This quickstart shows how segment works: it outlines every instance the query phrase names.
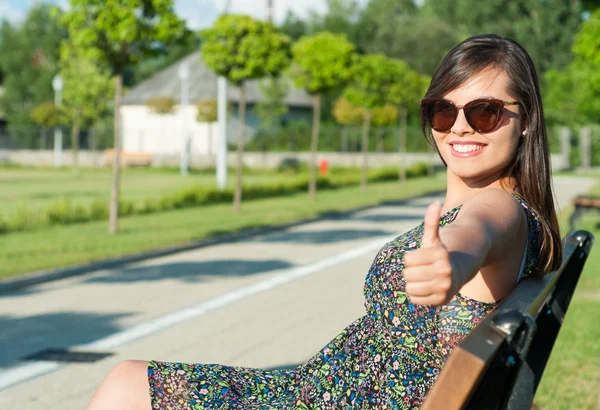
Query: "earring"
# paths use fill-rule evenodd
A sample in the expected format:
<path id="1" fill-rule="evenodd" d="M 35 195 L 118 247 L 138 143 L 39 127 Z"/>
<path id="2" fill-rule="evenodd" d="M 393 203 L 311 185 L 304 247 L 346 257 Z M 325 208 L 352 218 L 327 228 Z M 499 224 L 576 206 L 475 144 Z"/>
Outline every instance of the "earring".
<path id="1" fill-rule="evenodd" d="M 527 132 L 525 129 L 522 133 L 522 136 L 525 136 Z"/>

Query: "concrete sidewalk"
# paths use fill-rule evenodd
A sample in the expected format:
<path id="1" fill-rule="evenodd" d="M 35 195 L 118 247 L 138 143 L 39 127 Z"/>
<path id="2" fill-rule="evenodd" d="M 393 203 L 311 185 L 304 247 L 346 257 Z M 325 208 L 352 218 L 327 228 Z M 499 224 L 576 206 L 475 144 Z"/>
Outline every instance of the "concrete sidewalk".
<path id="1" fill-rule="evenodd" d="M 40 285 L 0 297 L 0 390 L 0 408 L 37 409 L 83 409 L 107 371 L 117 362 L 126 359 L 144 359 L 225 364 L 256 367 L 289 367 L 303 362 L 339 333 L 347 325 L 364 313 L 362 292 L 364 277 L 379 247 L 392 238 L 420 223 L 427 205 L 438 198 L 417 198 L 404 204 L 382 206 L 360 212 L 345 218 L 320 221 L 234 243 L 218 245 L 136 263 L 119 269 L 103 271 Z M 112 354 L 107 358 L 90 363 L 65 364 L 55 361 L 25 361 L 21 359 L 49 348 L 68 348 L 75 351 Z M 596 180 L 560 177 L 554 180 L 558 207 L 565 208 L 573 196 L 587 191 Z"/>

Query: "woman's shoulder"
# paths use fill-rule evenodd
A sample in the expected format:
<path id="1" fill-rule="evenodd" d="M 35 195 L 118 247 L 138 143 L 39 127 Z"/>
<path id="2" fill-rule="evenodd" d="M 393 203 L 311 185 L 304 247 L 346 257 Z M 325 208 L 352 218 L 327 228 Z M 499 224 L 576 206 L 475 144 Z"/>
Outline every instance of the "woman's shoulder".
<path id="1" fill-rule="evenodd" d="M 516 194 L 499 188 L 486 188 L 473 195 L 464 202 L 456 219 L 461 220 L 472 217 L 481 218 L 486 221 L 494 221 L 505 224 L 519 224 L 524 221 L 524 216 L 523 209 L 527 207 L 525 201 Z"/>

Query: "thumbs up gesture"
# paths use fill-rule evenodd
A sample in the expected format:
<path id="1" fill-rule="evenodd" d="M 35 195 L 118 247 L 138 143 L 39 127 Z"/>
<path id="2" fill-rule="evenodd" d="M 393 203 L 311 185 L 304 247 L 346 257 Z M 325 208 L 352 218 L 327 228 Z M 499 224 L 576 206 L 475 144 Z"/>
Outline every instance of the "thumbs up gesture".
<path id="1" fill-rule="evenodd" d="M 458 289 L 454 289 L 453 271 L 449 253 L 439 236 L 439 220 L 442 206 L 437 202 L 430 205 L 426 211 L 421 248 L 408 252 L 404 256 L 404 262 L 405 268 L 403 274 L 405 281 L 405 291 L 412 303 L 422 305 L 430 305 L 437 306 L 449 302 Z"/>

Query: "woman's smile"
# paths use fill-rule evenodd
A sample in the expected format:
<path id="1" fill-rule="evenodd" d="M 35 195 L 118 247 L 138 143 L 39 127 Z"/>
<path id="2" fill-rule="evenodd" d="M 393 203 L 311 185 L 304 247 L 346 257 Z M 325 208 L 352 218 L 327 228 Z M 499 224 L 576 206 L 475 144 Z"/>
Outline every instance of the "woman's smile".
<path id="1" fill-rule="evenodd" d="M 480 154 L 485 148 L 486 144 L 477 143 L 475 142 L 466 141 L 464 142 L 460 142 L 450 143 L 451 151 L 453 156 L 461 158 L 469 158 Z"/>

